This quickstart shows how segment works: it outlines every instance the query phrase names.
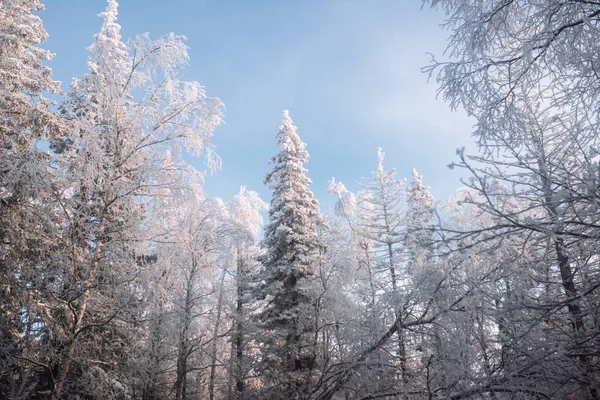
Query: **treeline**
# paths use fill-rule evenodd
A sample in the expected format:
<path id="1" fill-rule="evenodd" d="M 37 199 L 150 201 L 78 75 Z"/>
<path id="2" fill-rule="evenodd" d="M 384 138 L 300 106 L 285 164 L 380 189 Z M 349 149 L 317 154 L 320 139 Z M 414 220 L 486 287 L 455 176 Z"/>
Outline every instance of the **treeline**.
<path id="1" fill-rule="evenodd" d="M 598 138 L 600 99 L 600 4 L 588 0 L 429 1 L 446 12 L 451 61 L 434 61 L 424 70 L 438 78 L 442 93 L 453 107 L 463 106 L 477 121 L 474 133 L 480 152 L 470 156 L 459 150 L 453 167 L 465 169 L 464 187 L 446 201 L 436 203 L 416 170 L 408 182 L 384 166 L 384 153 L 380 148 L 373 172 L 356 194 L 332 179 L 327 189 L 338 199 L 334 215 L 323 215 L 309 187 L 306 168 L 307 152 L 286 110 L 276 137 L 279 147 L 265 181 L 272 191 L 270 208 L 254 192 L 243 189 L 227 202 L 202 194 L 202 174 L 186 163 L 182 155 L 204 156 L 208 169 L 220 166 L 209 140 L 222 118 L 223 106 L 217 98 L 208 97 L 200 84 L 180 78 L 189 56 L 183 38 L 172 34 L 153 40 L 144 34 L 126 43 L 121 39 L 116 0 L 109 0 L 100 29 L 88 51 L 88 72 L 62 93 L 46 65 L 52 55 L 39 47 L 47 35 L 36 12 L 43 9 L 38 0 L 0 0 L 0 398 L 13 399 L 416 399 L 600 399 L 600 267 L 600 144 Z M 269 219 L 263 230 L 263 214 L 267 209 Z"/>

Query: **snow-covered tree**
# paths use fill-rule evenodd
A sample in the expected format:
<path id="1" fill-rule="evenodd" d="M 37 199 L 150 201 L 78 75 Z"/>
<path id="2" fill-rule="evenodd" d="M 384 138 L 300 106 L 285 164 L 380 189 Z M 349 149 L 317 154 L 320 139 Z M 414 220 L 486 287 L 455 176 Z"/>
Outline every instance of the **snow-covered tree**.
<path id="1" fill-rule="evenodd" d="M 412 174 L 412 179 L 406 191 L 406 215 L 405 219 L 406 227 L 406 234 L 404 243 L 406 256 L 409 264 L 409 270 L 423 265 L 427 256 L 427 247 L 431 245 L 433 236 L 432 232 L 432 228 L 434 221 L 434 199 L 430 192 L 428 187 L 423 184 L 422 178 L 414 168 Z"/>
<path id="2" fill-rule="evenodd" d="M 69 123 L 68 133 L 52 144 L 59 156 L 64 185 L 56 189 L 69 222 L 64 227 L 65 251 L 55 256 L 55 262 L 65 265 L 65 276 L 52 296 L 72 310 L 72 318 L 54 332 L 62 350 L 57 363 L 52 393 L 54 398 L 60 398 L 63 391 L 86 393 L 96 387 L 108 393 L 128 393 L 129 388 L 123 385 L 133 371 L 127 368 L 131 354 L 113 347 L 127 348 L 135 337 L 125 321 L 131 322 L 137 300 L 136 282 L 140 268 L 139 261 L 150 251 L 149 238 L 157 233 L 151 214 L 163 197 L 173 195 L 172 172 L 190 170 L 180 158 L 184 149 L 194 154 L 206 153 L 211 161 L 210 137 L 221 116 L 221 104 L 218 99 L 209 98 L 197 82 L 182 81 L 179 74 L 189 58 L 182 38 L 171 34 L 152 41 L 144 34 L 126 45 L 122 42 L 117 18 L 117 1 L 109 0 L 106 11 L 100 15 L 103 20 L 102 28 L 89 48 L 88 73 L 81 80 L 74 80 L 70 93 L 61 108 Z M 104 376 L 105 385 L 85 385 L 82 379 L 74 379 L 71 373 L 73 363 L 87 377 Z M 87 352 L 94 346 L 82 346 L 81 341 L 105 341 L 108 350 L 97 356 Z M 108 340 L 108 334 L 122 336 L 122 342 Z M 119 368 L 107 368 L 119 356 Z M 89 363 L 93 355 L 100 363 Z"/>
<path id="3" fill-rule="evenodd" d="M 242 186 L 240 193 L 236 194 L 228 204 L 228 210 L 231 220 L 232 228 L 229 232 L 230 242 L 232 246 L 232 250 L 235 254 L 235 308 L 234 315 L 231 358 L 231 373 L 235 380 L 235 398 L 240 400 L 244 398 L 246 390 L 246 382 L 250 368 L 250 338 L 254 336 L 252 331 L 250 314 L 252 310 L 250 305 L 251 301 L 251 276 L 257 272 L 258 264 L 256 259 L 259 254 L 257 244 L 260 236 L 263 219 L 261 212 L 266 211 L 269 206 L 253 191 L 248 191 Z"/>
<path id="4" fill-rule="evenodd" d="M 354 258 L 352 263 L 356 263 L 356 269 L 357 275 L 354 280 L 355 287 L 351 290 L 361 297 L 359 302 L 364 303 L 370 315 L 366 324 L 372 335 L 371 339 L 375 338 L 380 332 L 381 324 L 380 311 L 381 311 L 379 294 L 382 290 L 376 272 L 376 258 L 374 252 L 375 242 L 366 234 L 364 225 L 365 217 L 363 209 L 357 206 L 357 195 L 349 191 L 343 184 L 332 179 L 328 186 L 328 191 L 338 197 L 338 201 L 335 206 L 337 216 L 345 222 L 349 238 L 344 252 L 345 256 Z"/>
<path id="5" fill-rule="evenodd" d="M 385 347 L 391 357 L 387 357 L 379 351 L 367 359 L 371 366 L 360 374 L 366 376 L 373 371 L 378 375 L 377 385 L 373 385 L 364 393 L 387 393 L 395 386 L 399 392 L 409 393 L 412 382 L 410 368 L 407 332 L 400 328 L 403 320 L 410 319 L 415 307 L 414 290 L 411 270 L 417 262 L 413 258 L 416 254 L 416 227 L 407 227 L 408 222 L 415 226 L 418 220 L 420 225 L 427 224 L 425 215 L 416 215 L 428 208 L 431 216 L 432 200 L 418 178 L 407 190 L 404 180 L 397 177 L 395 170 L 385 170 L 383 163 L 385 155 L 380 147 L 378 153 L 377 168 L 372 177 L 364 178 L 361 183 L 363 189 L 356 195 L 349 193 L 341 183 L 330 182 L 330 191 L 336 193 L 340 200 L 336 206 L 339 213 L 345 217 L 353 237 L 353 249 L 346 250 L 356 255 L 358 263 L 358 270 L 363 272 L 363 276 L 356 276 L 355 283 L 364 283 L 355 289 L 361 290 L 366 301 L 362 300 L 370 315 L 366 320 L 370 331 L 366 343 L 372 343 L 382 335 L 387 326 L 395 321 L 399 322 L 395 347 Z"/>
<path id="6" fill-rule="evenodd" d="M 227 398 L 243 398 L 250 368 L 250 333 L 248 283 L 249 275 L 256 266 L 256 246 L 262 220 L 261 211 L 267 208 L 255 192 L 243 189 L 227 203 L 218 198 L 206 198 L 200 191 L 189 190 L 190 182 L 186 182 L 176 199 L 170 196 L 153 218 L 160 219 L 160 225 L 169 227 L 157 238 L 153 247 L 154 262 L 142 271 L 145 331 L 140 342 L 135 384 L 136 390 L 143 398 L 156 399 L 173 396 L 176 400 L 199 396 L 211 399 Z"/>
<path id="7" fill-rule="evenodd" d="M 56 204 L 51 190 L 54 179 L 47 154 L 36 145 L 38 141 L 61 135 L 63 127 L 57 113 L 52 110 L 52 103 L 46 95 L 59 92 L 59 83 L 52 80 L 50 68 L 44 64 L 53 58 L 51 53 L 39 47 L 48 37 L 36 12 L 44 9 L 38 0 L 0 1 L 0 379 L 0 393 L 15 399 L 28 397 L 43 385 L 44 379 L 37 379 L 50 371 L 42 366 L 47 360 L 43 354 L 40 358 L 43 362 L 38 365 L 41 332 L 40 328 L 50 317 L 44 303 L 39 302 L 39 293 L 46 291 L 44 285 L 56 277 L 54 268 L 47 263 L 48 255 L 60 249 L 60 244 L 55 240 L 56 230 L 64 222 L 54 209 Z"/>
<path id="8" fill-rule="evenodd" d="M 262 354 L 262 367 L 264 371 L 264 384 L 272 390 L 269 395 L 273 398 L 286 398 L 301 396 L 314 360 L 314 349 L 310 333 L 314 331 L 313 311 L 314 293 L 314 268 L 320 248 L 317 235 L 317 227 L 321 221 L 318 204 L 309 188 L 311 181 L 306 175 L 305 165 L 309 156 L 304 144 L 298 135 L 287 110 L 284 110 L 282 123 L 276 136 L 280 151 L 270 159 L 274 169 L 267 174 L 265 181 L 271 188 L 273 194 L 269 210 L 269 222 L 266 227 L 262 244 L 266 254 L 261 258 L 263 264 L 259 296 L 267 301 L 258 318 L 264 330 Z"/>
<path id="9" fill-rule="evenodd" d="M 498 299 L 498 307 L 507 309 L 498 328 L 507 341 L 503 343 L 503 376 L 509 377 L 500 385 L 522 393 L 532 389 L 532 381 L 545 383 L 535 387 L 542 397 L 599 398 L 598 357 L 588 346 L 597 334 L 597 321 L 588 317 L 598 312 L 597 214 L 598 166 L 598 102 L 600 83 L 596 69 L 597 40 L 600 7 L 596 2 L 560 1 L 484 1 L 470 4 L 456 1 L 434 0 L 432 4 L 445 8 L 449 17 L 446 26 L 452 31 L 449 46 L 452 59 L 442 63 L 434 62 L 428 70 L 438 74 L 441 90 L 452 106 L 461 106 L 478 120 L 474 136 L 480 147 L 479 154 L 469 156 L 459 150 L 460 161 L 453 166 L 465 168 L 471 176 L 465 183 L 476 195 L 464 199 L 476 207 L 487 223 L 474 229 L 448 229 L 446 233 L 453 243 L 501 254 L 501 244 L 510 242 L 519 251 L 503 253 L 502 268 L 520 267 L 511 279 L 504 279 L 504 296 Z M 541 331 L 545 343 L 552 343 L 554 350 L 540 345 L 532 347 Z M 521 329 L 525 320 L 538 321 L 529 325 L 524 334 Z M 478 387 L 483 393 L 491 385 L 487 381 Z"/>
<path id="10" fill-rule="evenodd" d="M 425 70 L 437 76 L 441 92 L 452 107 L 462 106 L 470 114 L 477 118 L 476 134 L 475 139 L 482 144 L 486 141 L 489 130 L 504 130 L 506 137 L 511 136 L 510 127 L 506 125 L 512 112 L 522 107 L 517 102 L 526 96 L 535 104 L 540 103 L 560 111 L 563 120 L 567 116 L 579 119 L 582 124 L 579 132 L 594 135 L 598 125 L 600 86 L 596 55 L 600 46 L 600 34 L 597 27 L 600 22 L 600 6 L 596 1 L 552 0 L 541 2 L 534 0 L 485 0 L 474 3 L 454 0 L 427 0 L 432 6 L 443 10 L 449 18 L 444 25 L 450 35 L 445 60 L 434 59 Z"/>
<path id="11" fill-rule="evenodd" d="M 176 275 L 172 296 L 177 319 L 175 325 L 178 332 L 176 373 L 175 380 L 175 399 L 180 400 L 198 394 L 198 388 L 193 388 L 190 377 L 193 370 L 210 365 L 208 392 L 210 398 L 214 399 L 216 367 L 219 357 L 217 353 L 219 336 L 224 324 L 223 311 L 224 281 L 227 271 L 222 264 L 223 254 L 230 250 L 226 247 L 224 226 L 227 221 L 225 206 L 220 199 L 210 199 L 194 204 L 190 204 L 187 208 L 186 216 L 181 222 L 181 233 L 177 239 L 179 243 L 178 248 L 166 249 L 169 253 L 163 255 L 172 259 L 171 265 Z M 208 354 L 208 359 L 204 360 L 201 353 Z"/>
<path id="12" fill-rule="evenodd" d="M 405 226 L 405 180 L 397 178 L 395 169 L 385 170 L 383 163 L 385 155 L 382 149 L 378 148 L 377 168 L 373 177 L 363 179 L 362 185 L 364 189 L 360 192 L 358 206 L 361 210 L 363 233 L 373 242 L 373 254 L 376 261 L 375 271 L 389 273 L 389 285 L 384 286 L 388 294 L 385 299 L 387 308 L 392 310 L 392 320 L 398 319 L 403 313 L 402 308 L 406 306 L 404 296 L 410 292 L 403 254 L 404 250 Z M 405 333 L 400 328 L 397 332 L 398 338 L 398 345 L 396 354 L 401 370 L 401 377 L 404 387 L 409 383 L 409 375 L 406 357 L 406 342 Z"/>
<path id="13" fill-rule="evenodd" d="M 47 34 L 43 27 L 41 19 L 33 13 L 44 9 L 39 0 L 23 0 L 21 1 L 3 1 L 0 7 L 0 31 L 2 35 L 0 42 L 0 87 L 2 96 L 0 106 L 0 132 L 2 132 L 2 147 L 4 154 L 18 155 L 32 149 L 35 144 L 32 140 L 51 137 L 60 133 L 57 116 L 49 107 L 53 103 L 44 95 L 48 92 L 58 93 L 59 83 L 51 79 L 51 69 L 44 63 L 54 57 L 50 52 L 39 47 L 47 38 Z M 19 164 L 10 166 L 14 169 Z"/>
<path id="14" fill-rule="evenodd" d="M 401 279 L 402 246 L 404 239 L 405 223 L 404 180 L 396 177 L 396 170 L 385 170 L 383 163 L 385 154 L 379 147 L 378 154 L 377 168 L 373 176 L 362 180 L 363 189 L 358 195 L 358 206 L 361 211 L 362 232 L 375 244 L 374 253 L 378 263 L 377 267 L 379 271 L 388 271 L 394 296 L 398 296 L 402 284 Z"/>

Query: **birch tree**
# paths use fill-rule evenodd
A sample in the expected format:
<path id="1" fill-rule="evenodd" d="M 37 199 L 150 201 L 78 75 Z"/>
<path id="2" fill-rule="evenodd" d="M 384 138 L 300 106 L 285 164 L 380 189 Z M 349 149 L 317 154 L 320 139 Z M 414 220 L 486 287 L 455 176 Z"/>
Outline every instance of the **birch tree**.
<path id="1" fill-rule="evenodd" d="M 199 83 L 182 81 L 179 73 L 189 58 L 182 38 L 171 34 L 152 42 L 145 34 L 126 45 L 120 39 L 120 26 L 116 23 L 117 2 L 109 0 L 106 11 L 99 16 L 103 19 L 102 27 L 89 49 L 88 74 L 72 83 L 71 91 L 62 108 L 69 121 L 69 131 L 55 146 L 63 161 L 64 186 L 58 188 L 57 196 L 68 220 L 63 234 L 69 250 L 56 260 L 66 266 L 65 277 L 53 296 L 73 314 L 60 336 L 62 351 L 58 358 L 52 393 L 53 398 L 60 398 L 65 388 L 75 384 L 70 374 L 73 363 L 79 368 L 87 368 L 90 360 L 83 350 L 82 341 L 104 339 L 108 332 L 123 329 L 116 326 L 127 320 L 126 311 L 135 304 L 135 281 L 138 275 L 137 256 L 147 253 L 149 215 L 155 196 L 161 195 L 169 183 L 161 178 L 165 159 L 170 158 L 175 166 L 183 165 L 179 158 L 184 150 L 197 154 L 204 151 L 211 166 L 215 166 L 209 138 L 221 117 L 221 104 L 218 99 L 208 98 Z M 129 371 L 105 367 L 111 363 L 110 352 L 104 352 L 99 367 L 93 366 L 94 374 L 104 374 L 111 390 L 123 391 L 122 374 Z"/>
<path id="2" fill-rule="evenodd" d="M 232 229 L 229 234 L 232 250 L 235 254 L 235 309 L 233 315 L 233 334 L 231 340 L 231 373 L 234 378 L 235 384 L 235 398 L 241 400 L 247 398 L 247 381 L 250 371 L 252 358 L 250 352 L 252 348 L 250 342 L 255 335 L 256 330 L 252 323 L 250 314 L 253 310 L 251 303 L 252 296 L 251 289 L 252 276 L 256 274 L 258 269 L 257 258 L 260 254 L 257 246 L 263 221 L 262 212 L 268 209 L 268 204 L 261 200 L 257 193 L 253 191 L 247 191 L 243 186 L 239 193 L 234 196 L 228 205 L 228 210 L 232 223 Z"/>

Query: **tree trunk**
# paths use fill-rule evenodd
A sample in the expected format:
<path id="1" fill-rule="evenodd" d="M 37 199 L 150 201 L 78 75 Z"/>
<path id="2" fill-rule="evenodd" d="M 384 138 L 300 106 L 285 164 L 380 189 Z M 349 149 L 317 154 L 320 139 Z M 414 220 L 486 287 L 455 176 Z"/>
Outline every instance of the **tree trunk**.
<path id="1" fill-rule="evenodd" d="M 245 276 L 244 265 L 244 261 L 240 251 L 238 251 L 237 262 L 237 296 L 236 305 L 235 328 L 234 348 L 235 348 L 235 371 L 237 399 L 239 400 L 243 400 L 244 396 L 244 381 L 243 358 L 244 337 L 243 324 L 243 296 L 244 292 L 243 283 L 243 277 Z"/>
<path id="2" fill-rule="evenodd" d="M 217 350 L 218 332 L 220 327 L 222 308 L 224 289 L 224 283 L 226 272 L 224 268 L 219 283 L 219 293 L 218 298 L 216 319 L 212 337 L 211 352 L 211 362 L 209 384 L 208 391 L 209 389 L 209 399 L 214 400 L 214 391 L 216 374 L 217 356 Z"/>
<path id="3" fill-rule="evenodd" d="M 61 397 L 65 381 L 68 375 L 75 351 L 77 345 L 78 337 L 84 327 L 83 324 L 90 294 L 90 289 L 94 282 L 100 259 L 103 245 L 103 238 L 105 227 L 105 219 L 107 208 L 105 207 L 102 212 L 99 223 L 99 228 L 96 237 L 100 239 L 96 242 L 96 246 L 89 273 L 87 278 L 84 283 L 86 288 L 81 297 L 69 337 L 59 364 L 57 376 L 52 393 L 52 399 L 57 400 Z"/>
<path id="4" fill-rule="evenodd" d="M 178 353 L 176 374 L 175 391 L 175 396 L 176 400 L 185 400 L 187 395 L 187 378 L 188 360 L 190 353 L 188 338 L 188 334 L 192 319 L 192 309 L 194 305 L 194 281 L 198 268 L 198 263 L 196 257 L 192 255 L 191 266 L 186 284 L 184 310 L 182 325 L 179 337 Z"/>
<path id="5" fill-rule="evenodd" d="M 574 274 L 571 267 L 571 263 L 563 237 L 557 235 L 553 240 L 562 284 L 566 297 L 568 301 L 567 308 L 572 319 L 571 323 L 576 337 L 585 330 L 585 326 L 582 312 L 578 296 L 578 292 L 574 282 Z M 540 175 L 542 182 L 544 205 L 553 223 L 560 224 L 560 218 L 559 210 L 554 199 L 554 194 L 551 186 L 552 182 L 549 175 L 547 166 L 545 150 L 538 136 L 534 133 L 532 138 L 538 148 L 539 154 L 537 161 Z M 582 354 L 579 358 L 583 367 L 586 372 L 591 372 L 591 368 L 589 356 Z M 589 389 L 592 400 L 600 400 L 600 394 L 597 389 L 590 387 Z"/>
<path id="6" fill-rule="evenodd" d="M 398 354 L 401 376 L 400 376 L 403 386 L 403 390 L 405 393 L 404 398 L 408 398 L 407 392 L 408 392 L 409 377 L 408 372 L 406 351 L 406 347 L 404 335 L 404 331 L 400 325 L 402 318 L 401 311 L 397 304 L 394 304 L 395 309 L 394 315 L 399 325 L 397 330 L 398 348 Z M 397 277 L 394 262 L 394 257 L 392 245 L 391 243 L 387 243 L 388 258 L 393 290 L 396 302 L 398 299 L 399 293 L 398 288 Z"/>

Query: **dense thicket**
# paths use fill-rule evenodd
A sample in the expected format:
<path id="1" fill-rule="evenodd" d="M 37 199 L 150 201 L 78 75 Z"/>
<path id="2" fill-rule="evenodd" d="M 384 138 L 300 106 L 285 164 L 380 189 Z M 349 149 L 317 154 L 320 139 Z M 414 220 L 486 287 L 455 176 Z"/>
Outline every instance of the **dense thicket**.
<path id="1" fill-rule="evenodd" d="M 116 0 L 108 0 L 100 29 L 88 50 L 88 71 L 62 95 L 46 64 L 52 57 L 39 47 L 47 37 L 37 13 L 42 7 L 37 0 L 0 0 L 0 398 L 15 399 L 411 399 L 600 399 L 600 272 L 598 259 L 600 231 L 599 50 L 600 4 L 592 1 L 480 0 L 430 0 L 431 5 L 446 11 L 450 60 L 434 62 L 425 70 L 439 79 L 441 92 L 453 107 L 461 106 L 477 120 L 474 135 L 480 151 L 472 156 L 459 149 L 454 167 L 465 169 L 464 187 L 438 205 L 415 170 L 409 183 L 384 166 L 384 152 L 379 148 L 373 173 L 355 194 L 333 179 L 327 188 L 337 199 L 335 215 L 323 216 L 312 194 L 305 164 L 309 154 L 286 110 L 276 137 L 279 148 L 265 181 L 273 191 L 270 207 L 254 192 L 242 188 L 229 202 L 202 194 L 201 174 L 185 162 L 186 155 L 204 156 L 210 169 L 220 164 L 209 142 L 222 117 L 222 102 L 207 96 L 201 84 L 181 79 L 188 57 L 184 38 L 171 34 L 152 40 L 144 34 L 126 43 L 121 39 Z M 269 222 L 261 229 L 266 209 Z M 47 96 L 61 99 L 56 105 Z"/>

